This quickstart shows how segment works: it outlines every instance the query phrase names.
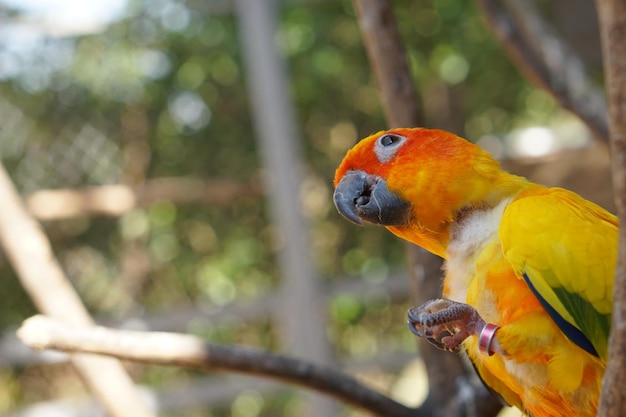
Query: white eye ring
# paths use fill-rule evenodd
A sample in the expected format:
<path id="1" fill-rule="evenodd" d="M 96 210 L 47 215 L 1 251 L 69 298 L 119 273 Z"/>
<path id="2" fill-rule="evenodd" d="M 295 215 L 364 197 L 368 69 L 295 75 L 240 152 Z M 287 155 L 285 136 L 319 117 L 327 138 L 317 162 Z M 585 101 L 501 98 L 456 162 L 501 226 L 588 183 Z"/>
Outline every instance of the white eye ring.
<path id="1" fill-rule="evenodd" d="M 381 163 L 385 163 L 389 161 L 395 154 L 400 147 L 406 142 L 406 137 L 395 134 L 385 133 L 378 138 L 375 145 L 375 152 L 378 158 Z"/>

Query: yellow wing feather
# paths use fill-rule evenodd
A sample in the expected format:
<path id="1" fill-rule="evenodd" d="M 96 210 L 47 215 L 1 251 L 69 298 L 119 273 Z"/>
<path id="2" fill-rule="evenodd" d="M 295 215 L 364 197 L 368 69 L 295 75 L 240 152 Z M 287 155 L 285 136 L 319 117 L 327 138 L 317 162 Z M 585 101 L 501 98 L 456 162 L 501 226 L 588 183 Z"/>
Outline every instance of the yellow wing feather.
<path id="1" fill-rule="evenodd" d="M 504 213 L 499 232 L 504 255 L 520 278 L 524 278 L 548 307 L 554 309 L 550 314 L 567 336 L 582 347 L 568 329 L 568 323 L 584 335 L 601 358 L 606 358 L 606 352 L 612 302 L 612 293 L 616 260 L 618 219 L 600 207 L 567 190 L 556 188 L 534 188 L 523 193 L 508 206 Z M 559 316 L 565 323 L 559 322 Z"/>

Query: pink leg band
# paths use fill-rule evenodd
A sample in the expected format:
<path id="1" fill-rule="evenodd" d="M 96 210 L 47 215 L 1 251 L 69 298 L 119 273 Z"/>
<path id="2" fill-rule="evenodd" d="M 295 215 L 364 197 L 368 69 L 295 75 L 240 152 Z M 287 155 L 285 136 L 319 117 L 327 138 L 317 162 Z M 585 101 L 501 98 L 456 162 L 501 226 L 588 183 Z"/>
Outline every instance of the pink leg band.
<path id="1" fill-rule="evenodd" d="M 491 350 L 491 346 L 496 332 L 499 328 L 499 327 L 493 324 L 486 324 L 484 328 L 481 331 L 479 337 L 479 351 L 483 354 L 488 356 L 492 356 L 495 352 Z"/>

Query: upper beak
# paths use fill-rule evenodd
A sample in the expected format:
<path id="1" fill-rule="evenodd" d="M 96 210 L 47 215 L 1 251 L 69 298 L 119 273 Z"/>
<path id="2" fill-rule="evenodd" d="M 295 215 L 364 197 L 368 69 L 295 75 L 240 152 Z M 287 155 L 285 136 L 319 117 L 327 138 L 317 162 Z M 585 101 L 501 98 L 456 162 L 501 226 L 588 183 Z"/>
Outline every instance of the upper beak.
<path id="1" fill-rule="evenodd" d="M 380 177 L 368 174 L 359 170 L 352 170 L 347 172 L 337 185 L 333 197 L 335 205 L 340 214 L 350 221 L 361 226 L 363 221 L 386 226 L 399 226 L 408 224 L 411 212 L 411 205 L 397 195 L 389 191 L 385 181 Z"/>

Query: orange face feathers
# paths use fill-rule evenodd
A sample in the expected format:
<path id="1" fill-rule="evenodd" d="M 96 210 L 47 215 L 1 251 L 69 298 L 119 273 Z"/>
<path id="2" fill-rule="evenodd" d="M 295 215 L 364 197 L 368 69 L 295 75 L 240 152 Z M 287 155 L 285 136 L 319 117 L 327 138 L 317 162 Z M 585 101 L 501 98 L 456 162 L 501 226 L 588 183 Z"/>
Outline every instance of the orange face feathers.
<path id="1" fill-rule="evenodd" d="M 447 135 L 454 136 L 446 132 L 419 128 L 402 128 L 386 131 L 380 131 L 363 139 L 349 150 L 342 163 L 337 169 L 335 177 L 335 186 L 348 170 L 366 169 L 372 174 L 387 177 L 393 167 L 406 162 L 412 165 L 419 160 L 432 160 L 432 156 L 445 157 L 448 152 L 454 150 L 452 146 L 446 151 L 446 146 L 436 146 L 445 144 L 439 138 Z"/>
<path id="2" fill-rule="evenodd" d="M 360 224 L 360 220 L 385 226 L 394 233 L 414 243 L 424 246 L 424 240 L 436 240 L 444 246 L 447 239 L 447 225 L 452 221 L 460 210 L 468 206 L 496 204 L 503 196 L 493 195 L 494 185 L 506 179 L 516 178 L 502 171 L 497 161 L 479 147 L 453 134 L 444 131 L 419 128 L 404 128 L 378 132 L 360 141 L 349 151 L 336 171 L 335 180 L 335 204 L 342 215 L 352 222 Z M 426 243 L 426 248 L 439 254 L 442 249 Z M 381 202 L 394 205 L 384 207 Z"/>

